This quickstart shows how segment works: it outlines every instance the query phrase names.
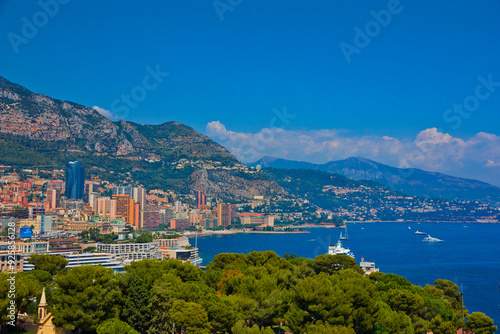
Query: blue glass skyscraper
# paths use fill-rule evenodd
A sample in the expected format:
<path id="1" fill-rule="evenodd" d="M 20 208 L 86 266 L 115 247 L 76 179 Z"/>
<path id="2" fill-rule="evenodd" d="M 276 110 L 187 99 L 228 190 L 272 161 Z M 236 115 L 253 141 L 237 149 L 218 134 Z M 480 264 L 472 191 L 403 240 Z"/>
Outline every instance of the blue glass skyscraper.
<path id="1" fill-rule="evenodd" d="M 84 169 L 80 161 L 68 161 L 66 167 L 66 197 L 69 199 L 74 199 L 76 200 L 84 198 L 84 194 L 85 174 Z"/>

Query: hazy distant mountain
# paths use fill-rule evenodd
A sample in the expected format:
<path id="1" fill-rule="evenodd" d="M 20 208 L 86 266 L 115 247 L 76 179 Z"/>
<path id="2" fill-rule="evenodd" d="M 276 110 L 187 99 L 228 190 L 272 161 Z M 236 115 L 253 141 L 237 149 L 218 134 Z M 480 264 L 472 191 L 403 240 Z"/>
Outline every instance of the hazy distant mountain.
<path id="1" fill-rule="evenodd" d="M 264 168 L 267 167 L 291 169 L 299 169 L 308 168 L 340 174 L 355 180 L 370 180 L 375 181 L 407 194 L 429 197 L 466 200 L 477 200 L 500 207 L 500 188 L 494 186 L 480 181 L 455 177 L 440 173 L 430 172 L 415 168 L 407 169 L 396 168 L 363 158 L 359 157 L 353 157 L 343 160 L 333 161 L 323 164 L 315 164 L 307 162 L 282 159 L 267 156 L 249 165 L 250 166 L 260 165 Z"/>
<path id="2" fill-rule="evenodd" d="M 33 93 L 24 87 L 0 77 L 0 165 L 21 166 L 53 165 L 63 168 L 66 160 L 82 160 L 88 174 L 97 174 L 110 181 L 125 180 L 135 180 L 151 188 L 156 187 L 186 192 L 201 188 L 209 195 L 231 198 L 250 198 L 255 195 L 264 195 L 270 192 L 279 193 L 283 191 L 276 183 L 257 176 L 250 178 L 244 174 L 240 175 L 229 168 L 241 165 L 227 149 L 186 125 L 176 122 L 168 122 L 158 125 L 143 125 L 124 121 L 112 122 L 93 109 L 71 102 L 58 100 L 41 94 Z"/>
<path id="3" fill-rule="evenodd" d="M 353 180 L 341 175 L 313 169 L 281 169 L 269 167 L 262 170 L 261 173 L 270 179 L 275 181 L 286 190 L 289 194 L 306 199 L 311 203 L 327 210 L 331 210 L 335 214 L 343 217 L 348 220 L 366 220 L 393 221 L 400 219 L 411 221 L 475 222 L 479 220 L 485 220 L 498 221 L 496 210 L 475 202 L 455 201 L 434 198 L 430 199 L 417 196 L 409 196 L 374 181 L 368 180 Z M 289 209 L 288 205 L 285 210 Z"/>

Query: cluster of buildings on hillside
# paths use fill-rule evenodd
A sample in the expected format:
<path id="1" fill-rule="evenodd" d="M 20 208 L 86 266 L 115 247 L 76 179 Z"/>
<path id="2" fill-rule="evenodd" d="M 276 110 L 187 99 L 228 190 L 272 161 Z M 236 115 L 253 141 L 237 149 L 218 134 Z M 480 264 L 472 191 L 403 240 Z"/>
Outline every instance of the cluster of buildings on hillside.
<path id="1" fill-rule="evenodd" d="M 7 168 L 0 166 L 0 212 L 4 242 L 10 232 L 16 235 L 16 261 L 22 270 L 30 270 L 30 265 L 23 261 L 32 253 L 59 254 L 67 258 L 72 266 L 87 263 L 99 263 L 119 271 L 127 262 L 142 259 L 174 258 L 199 264 L 198 249 L 190 246 L 187 239 L 161 239 L 162 235 L 169 231 L 223 229 L 235 226 L 264 230 L 273 229 L 276 221 L 283 223 L 342 224 L 340 217 L 350 220 L 375 220 L 422 217 L 427 213 L 446 221 L 452 212 L 457 220 L 466 217 L 477 220 L 495 216 L 498 212 L 483 204 L 464 201 L 448 201 L 440 199 L 425 199 L 387 193 L 381 202 L 381 194 L 338 187 L 326 187 L 323 192 L 333 192 L 338 200 L 349 200 L 351 204 L 324 210 L 298 197 L 277 195 L 270 199 L 257 196 L 243 203 L 231 204 L 209 196 L 201 189 L 194 194 L 182 195 L 159 189 L 148 190 L 138 185 L 116 184 L 94 177 L 86 180 L 83 166 L 79 161 L 67 162 L 66 170 L 39 171 L 25 170 L 4 172 Z M 90 244 L 82 239 L 82 232 L 89 233 L 112 236 L 111 242 Z M 136 242 L 138 231 L 155 231 L 155 240 L 148 242 Z M 0 255 L 3 262 L 8 245 L 0 243 Z"/>
<path id="2" fill-rule="evenodd" d="M 171 192 L 155 189 L 148 191 L 140 186 L 125 186 L 117 185 L 95 178 L 85 180 L 84 168 L 79 161 L 67 163 L 65 180 L 56 177 L 52 179 L 42 179 L 35 175 L 21 180 L 16 172 L 1 176 L 0 209 L 11 210 L 22 207 L 19 213 L 22 225 L 33 226 L 35 234 L 44 234 L 52 231 L 67 232 L 87 230 L 93 227 L 98 228 L 103 233 L 117 232 L 126 223 L 138 230 L 153 230 L 162 227 L 179 230 L 195 228 L 200 229 L 226 227 L 240 220 L 236 205 L 221 202 L 208 197 L 203 191 L 199 190 L 196 195 L 187 195 L 183 198 Z M 246 213 L 241 220 L 248 224 L 263 226 L 274 226 L 274 217 L 269 215 Z"/>
<path id="3" fill-rule="evenodd" d="M 16 270 L 23 271 L 34 269 L 26 260 L 32 253 L 61 255 L 69 260 L 69 267 L 85 264 L 100 264 L 118 271 L 123 270 L 123 266 L 131 261 L 146 259 L 164 259 L 173 258 L 198 264 L 201 262 L 197 247 L 191 247 L 186 237 L 168 239 L 168 229 L 173 231 L 186 230 L 221 229 L 239 222 L 261 228 L 274 227 L 274 216 L 262 213 L 238 212 L 238 205 L 225 203 L 209 197 L 201 189 L 194 195 L 181 196 L 171 192 L 155 189 L 148 192 L 142 186 L 126 186 L 113 184 L 95 177 L 86 181 L 84 168 L 79 161 L 67 162 L 65 171 L 52 171 L 51 176 L 46 170 L 41 178 L 38 171 L 28 170 L 5 173 L 0 177 L 0 210 L 4 213 L 4 217 L 0 219 L 3 235 L 0 245 L 0 264 L 2 271 L 7 270 L 9 245 L 8 235 L 15 233 Z M 90 242 L 81 236 L 90 231 L 99 235 L 113 235 L 112 243 Z M 135 242 L 140 230 L 156 230 L 154 240 L 150 242 Z"/>
<path id="4" fill-rule="evenodd" d="M 349 188 L 334 186 L 324 186 L 322 192 L 334 194 L 336 199 L 346 204 L 331 209 L 327 213 L 343 217 L 345 220 L 358 221 L 393 221 L 397 220 L 418 221 L 459 221 L 480 222 L 485 221 L 498 222 L 499 210 L 486 204 L 469 200 L 450 200 L 439 198 L 430 198 L 404 195 L 387 188 L 360 186 L 356 188 Z"/>
<path id="5" fill-rule="evenodd" d="M 182 169 L 187 167 L 191 167 L 207 169 L 212 169 L 217 170 L 217 169 L 237 171 L 248 173 L 252 174 L 257 172 L 257 170 L 248 167 L 238 162 L 231 166 L 225 166 L 222 162 L 218 161 L 206 160 L 191 160 L 182 158 L 177 161 L 171 163 L 178 169 Z M 150 159 L 145 160 L 151 162 L 157 162 L 161 161 L 159 155 Z"/>

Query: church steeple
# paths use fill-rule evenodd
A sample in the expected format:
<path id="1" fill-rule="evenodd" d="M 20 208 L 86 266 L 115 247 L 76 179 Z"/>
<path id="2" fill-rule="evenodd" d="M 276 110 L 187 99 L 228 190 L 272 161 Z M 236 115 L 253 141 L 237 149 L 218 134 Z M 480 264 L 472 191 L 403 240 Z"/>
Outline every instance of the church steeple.
<path id="1" fill-rule="evenodd" d="M 45 288 L 44 286 L 38 307 L 38 320 L 40 321 L 44 319 L 46 317 L 47 313 L 47 306 L 45 292 Z"/>

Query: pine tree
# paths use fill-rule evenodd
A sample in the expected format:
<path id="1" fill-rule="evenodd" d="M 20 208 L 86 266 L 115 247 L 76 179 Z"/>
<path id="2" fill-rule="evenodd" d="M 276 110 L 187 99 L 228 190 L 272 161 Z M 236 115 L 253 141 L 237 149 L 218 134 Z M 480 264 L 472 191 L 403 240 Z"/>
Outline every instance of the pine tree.
<path id="1" fill-rule="evenodd" d="M 150 309 L 148 306 L 149 296 L 147 288 L 143 280 L 134 275 L 130 283 L 124 307 L 122 311 L 122 319 L 132 326 L 138 331 L 143 334 L 146 332 L 149 324 L 151 314 Z"/>

